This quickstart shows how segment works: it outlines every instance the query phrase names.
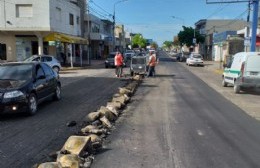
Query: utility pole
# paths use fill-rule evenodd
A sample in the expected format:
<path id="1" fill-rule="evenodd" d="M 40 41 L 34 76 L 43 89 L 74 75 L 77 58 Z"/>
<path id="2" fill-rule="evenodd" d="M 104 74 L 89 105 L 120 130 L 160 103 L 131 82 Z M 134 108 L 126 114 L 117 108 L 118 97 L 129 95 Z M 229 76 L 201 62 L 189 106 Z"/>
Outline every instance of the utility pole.
<path id="1" fill-rule="evenodd" d="M 253 6 L 253 14 L 252 27 L 251 42 L 250 51 L 253 52 L 255 51 L 256 47 L 256 38 L 258 23 L 258 16 L 259 4 L 259 0 L 252 0 Z"/>
<path id="2" fill-rule="evenodd" d="M 253 10 L 252 27 L 251 36 L 250 47 L 250 51 L 253 52 L 255 51 L 256 47 L 256 37 L 258 25 L 258 16 L 259 4 L 259 0 L 228 0 L 224 2 L 222 1 L 224 0 L 206 0 L 207 5 L 208 4 L 225 3 L 233 3 L 248 2 L 252 4 L 253 4 Z M 248 18 L 249 20 L 249 15 Z"/>
<path id="3" fill-rule="evenodd" d="M 113 50 L 115 50 L 115 39 L 116 41 L 115 34 L 115 28 L 116 24 L 115 17 L 115 9 L 116 5 L 122 2 L 129 1 L 127 0 L 120 0 L 114 3 L 113 14 Z"/>
<path id="4" fill-rule="evenodd" d="M 246 41 L 244 51 L 247 52 L 249 51 L 249 46 L 248 45 L 250 44 L 247 44 L 250 39 L 250 28 L 249 24 L 250 20 L 250 13 L 251 5 L 249 0 L 248 5 L 248 9 L 247 20 L 247 24 L 245 34 L 246 32 L 245 37 L 245 43 Z"/>
<path id="5" fill-rule="evenodd" d="M 90 40 L 91 42 L 90 37 L 90 19 L 89 4 L 89 0 L 87 0 L 87 21 L 88 33 L 87 31 L 88 42 L 87 53 L 88 65 L 91 65 L 90 56 Z"/>

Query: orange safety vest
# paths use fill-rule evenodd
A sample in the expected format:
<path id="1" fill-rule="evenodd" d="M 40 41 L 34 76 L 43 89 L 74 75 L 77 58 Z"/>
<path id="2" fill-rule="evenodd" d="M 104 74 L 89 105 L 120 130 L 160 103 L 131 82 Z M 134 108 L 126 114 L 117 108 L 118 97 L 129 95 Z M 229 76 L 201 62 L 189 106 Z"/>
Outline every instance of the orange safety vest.
<path id="1" fill-rule="evenodd" d="M 149 62 L 149 66 L 156 66 L 156 59 L 154 55 L 151 55 L 150 58 Z"/>
<path id="2" fill-rule="evenodd" d="M 115 57 L 115 66 L 119 66 L 123 65 L 123 58 L 121 54 L 117 54 Z"/>

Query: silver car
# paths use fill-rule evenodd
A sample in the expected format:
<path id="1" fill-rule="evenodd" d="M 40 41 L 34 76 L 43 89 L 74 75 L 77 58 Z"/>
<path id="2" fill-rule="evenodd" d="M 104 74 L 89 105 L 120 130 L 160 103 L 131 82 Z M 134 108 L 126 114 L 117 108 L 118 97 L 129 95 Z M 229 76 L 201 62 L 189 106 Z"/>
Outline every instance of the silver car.
<path id="1" fill-rule="evenodd" d="M 49 55 L 34 55 L 24 60 L 26 62 L 36 61 L 39 62 L 44 62 L 50 66 L 51 68 L 52 66 L 52 69 L 58 73 L 59 73 L 59 72 L 61 69 L 61 65 L 59 61 L 53 56 Z"/>
<path id="2" fill-rule="evenodd" d="M 186 60 L 186 65 L 190 65 L 188 66 L 193 65 L 200 66 L 204 66 L 203 61 L 203 57 L 199 54 L 195 53 L 191 53 L 190 55 Z"/>

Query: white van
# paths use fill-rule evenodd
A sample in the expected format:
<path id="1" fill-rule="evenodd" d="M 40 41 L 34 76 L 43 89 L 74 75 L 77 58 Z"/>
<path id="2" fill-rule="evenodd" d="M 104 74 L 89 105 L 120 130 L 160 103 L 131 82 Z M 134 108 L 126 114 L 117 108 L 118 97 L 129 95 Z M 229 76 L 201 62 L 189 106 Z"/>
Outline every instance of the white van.
<path id="1" fill-rule="evenodd" d="M 233 60 L 225 67 L 223 74 L 222 86 L 225 87 L 229 84 L 233 85 L 234 87 L 234 91 L 235 93 L 239 93 L 241 89 L 246 88 L 260 88 L 260 52 L 242 52 L 238 53 L 233 56 Z"/>

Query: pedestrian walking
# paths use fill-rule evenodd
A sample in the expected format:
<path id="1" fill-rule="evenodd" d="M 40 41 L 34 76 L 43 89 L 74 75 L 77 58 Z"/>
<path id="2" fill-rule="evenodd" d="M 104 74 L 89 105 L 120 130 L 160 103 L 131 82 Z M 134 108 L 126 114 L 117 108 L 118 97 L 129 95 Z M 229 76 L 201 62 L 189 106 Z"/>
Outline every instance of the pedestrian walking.
<path id="1" fill-rule="evenodd" d="M 114 59 L 115 69 L 116 67 L 115 72 L 116 76 L 118 77 L 122 77 L 123 70 L 123 66 L 124 62 L 123 61 L 123 57 L 121 53 L 119 52 L 117 52 Z"/>
<path id="2" fill-rule="evenodd" d="M 147 76 L 150 77 L 151 76 L 155 76 L 155 67 L 157 63 L 156 57 L 154 53 L 152 52 L 150 52 L 149 61 L 147 67 L 148 65 L 148 72 Z"/>

